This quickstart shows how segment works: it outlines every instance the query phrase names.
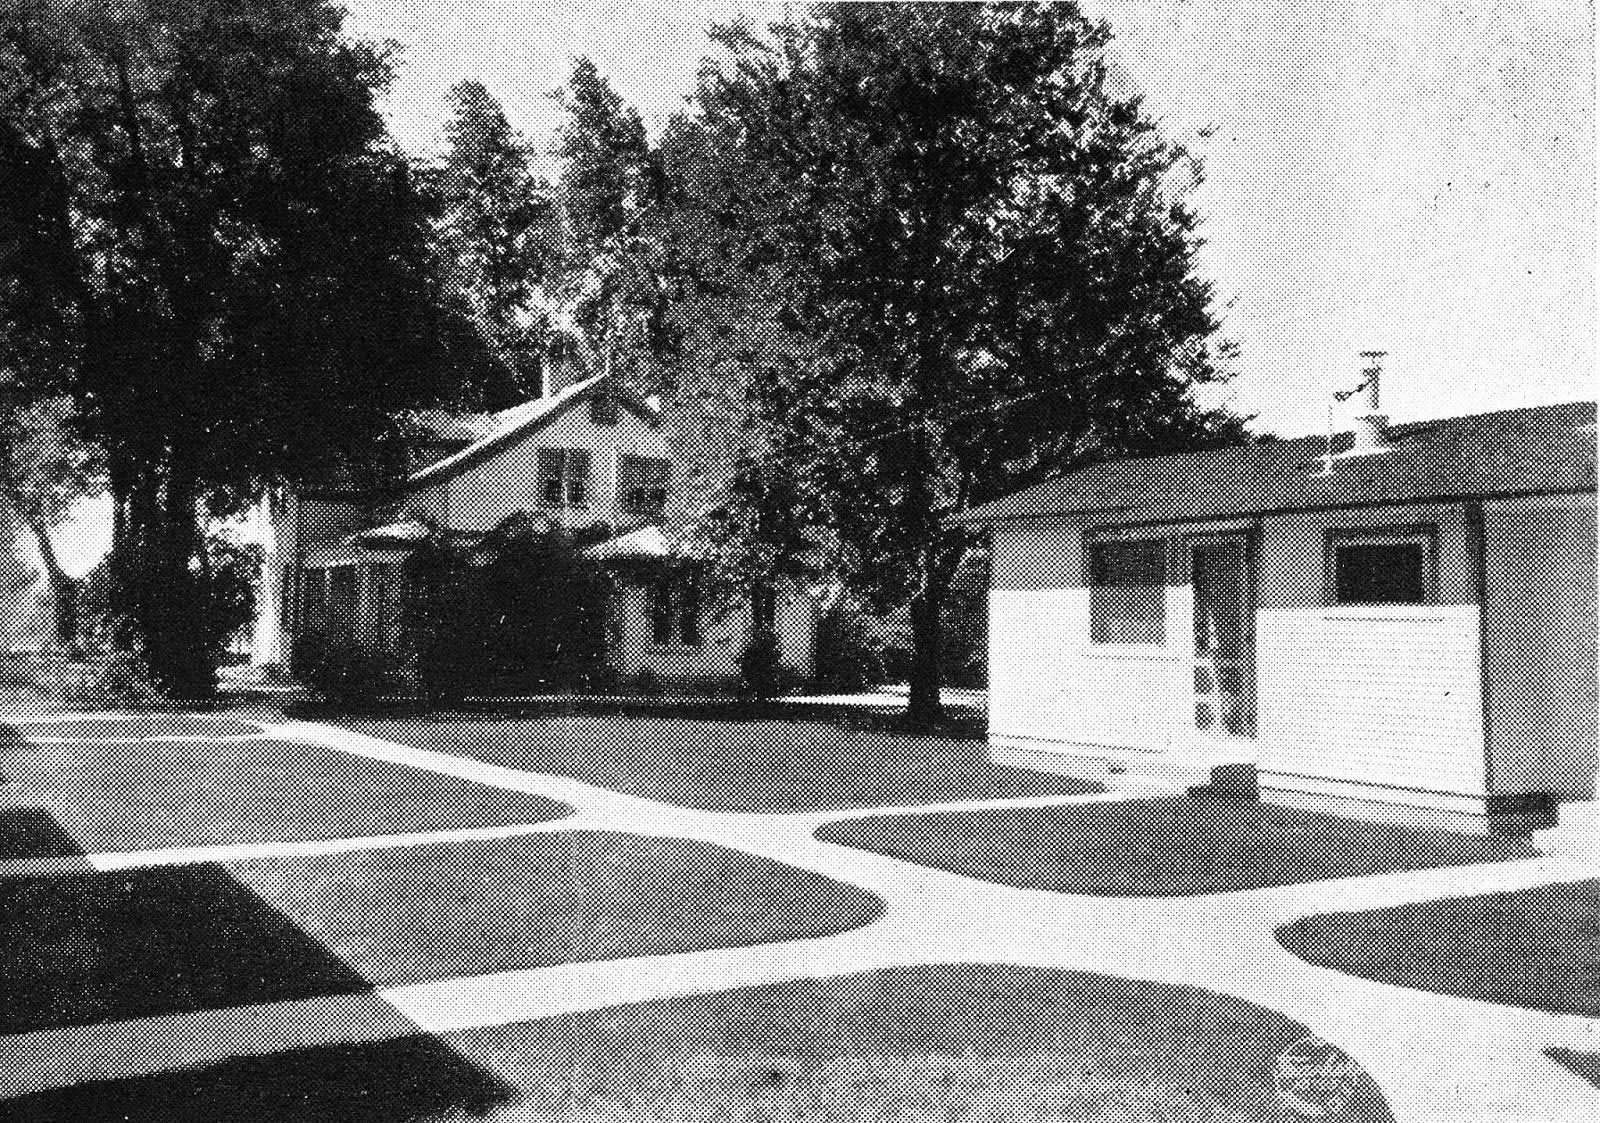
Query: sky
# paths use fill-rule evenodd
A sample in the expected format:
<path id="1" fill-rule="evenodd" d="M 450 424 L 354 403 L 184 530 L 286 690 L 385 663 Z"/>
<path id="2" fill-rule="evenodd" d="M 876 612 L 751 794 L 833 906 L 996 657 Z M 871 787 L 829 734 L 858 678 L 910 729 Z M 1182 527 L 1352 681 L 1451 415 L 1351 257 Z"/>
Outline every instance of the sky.
<path id="1" fill-rule="evenodd" d="M 1325 429 L 1330 388 L 1358 382 L 1362 349 L 1387 350 L 1383 405 L 1396 422 L 1595 397 L 1595 46 L 1591 11 L 1585 0 L 1387 0 L 1383 3 L 1330 4 L 1325 0 L 1084 0 L 1085 9 L 1113 27 L 1112 56 L 1168 136 L 1200 156 L 1207 177 L 1191 200 L 1204 217 L 1201 268 L 1215 285 L 1224 334 L 1242 348 L 1234 380 L 1215 398 L 1256 419 L 1256 428 L 1288 437 Z M 710 49 L 705 27 L 744 13 L 760 24 L 782 14 L 782 6 L 746 0 L 620 3 L 604 0 L 347 0 L 349 33 L 400 45 L 398 76 L 383 106 L 397 141 L 417 155 L 438 151 L 448 89 L 460 79 L 479 78 L 502 101 L 513 124 L 536 142 L 547 138 L 560 117 L 553 98 L 578 55 L 588 55 L 654 129 L 684 106 L 700 60 Z M 100 503 L 59 533 L 68 568 L 85 571 L 105 548 L 107 519 Z"/>
<path id="2" fill-rule="evenodd" d="M 1325 428 L 1329 385 L 1358 382 L 1362 349 L 1387 350 L 1384 407 L 1398 421 L 1594 397 L 1595 147 L 1594 34 L 1585 0 L 1412 0 L 1338 6 L 1322 0 L 1085 0 L 1085 10 L 1111 22 L 1114 55 L 1170 138 L 1184 143 L 1202 159 L 1207 178 L 1193 200 L 1205 218 L 1202 268 L 1215 285 L 1225 332 L 1243 351 L 1223 400 L 1281 436 Z M 704 28 L 744 12 L 760 24 L 783 13 L 781 5 L 735 0 L 667 4 L 528 0 L 346 0 L 354 34 L 395 40 L 402 48 L 399 77 L 385 103 L 392 131 L 413 152 L 437 151 L 447 89 L 464 77 L 483 80 L 529 139 L 545 139 L 560 116 L 552 98 L 577 55 L 588 55 L 653 127 L 684 106 L 699 60 L 711 49 Z"/>

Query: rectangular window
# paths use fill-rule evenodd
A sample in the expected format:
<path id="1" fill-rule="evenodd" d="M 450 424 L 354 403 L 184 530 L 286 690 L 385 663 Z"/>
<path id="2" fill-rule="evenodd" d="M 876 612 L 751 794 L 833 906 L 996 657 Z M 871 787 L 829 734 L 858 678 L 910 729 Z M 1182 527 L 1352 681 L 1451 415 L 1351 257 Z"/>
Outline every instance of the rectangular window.
<path id="1" fill-rule="evenodd" d="M 658 577 L 650 587 L 650 609 L 653 642 L 660 647 L 676 643 L 697 648 L 702 642 L 702 580 L 698 574 L 681 571 Z"/>
<path id="2" fill-rule="evenodd" d="M 634 456 L 622 456 L 619 468 L 619 496 L 621 509 L 627 513 L 658 517 L 664 510 L 669 469 L 667 460 Z"/>
<path id="3" fill-rule="evenodd" d="M 679 613 L 679 639 L 684 646 L 698 647 L 701 643 L 701 584 L 699 576 L 691 573 L 681 575 L 679 583 L 678 609 Z"/>
<path id="4" fill-rule="evenodd" d="M 671 643 L 673 630 L 672 624 L 673 614 L 672 580 L 667 574 L 655 579 L 651 587 L 651 610 L 653 641 L 656 645 L 663 646 Z"/>
<path id="5" fill-rule="evenodd" d="M 329 569 L 329 614 L 331 626 L 344 630 L 353 629 L 356 623 L 357 605 L 357 568 L 353 565 L 341 565 Z"/>
<path id="6" fill-rule="evenodd" d="M 1328 602 L 1333 605 L 1416 605 L 1429 603 L 1433 598 L 1435 543 L 1434 533 L 1427 530 L 1406 529 L 1374 532 L 1339 531 L 1329 534 L 1327 569 Z"/>
<path id="7" fill-rule="evenodd" d="M 585 507 L 588 502 L 588 486 L 590 455 L 586 449 L 540 449 L 538 455 L 538 489 L 542 503 L 549 507 Z"/>
<path id="8" fill-rule="evenodd" d="M 1161 541 L 1114 541 L 1089 545 L 1090 581 L 1091 641 L 1095 643 L 1160 645 L 1165 642 L 1165 543 Z"/>

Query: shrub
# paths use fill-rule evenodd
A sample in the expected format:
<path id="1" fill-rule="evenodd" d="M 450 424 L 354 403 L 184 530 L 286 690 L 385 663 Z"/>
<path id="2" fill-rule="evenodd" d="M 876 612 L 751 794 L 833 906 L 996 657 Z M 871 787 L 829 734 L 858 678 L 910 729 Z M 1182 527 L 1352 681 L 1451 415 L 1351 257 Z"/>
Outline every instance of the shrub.
<path id="1" fill-rule="evenodd" d="M 65 663 L 58 666 L 48 682 L 47 689 L 54 703 L 65 710 L 96 711 L 157 703 L 161 698 L 142 659 L 136 653 L 116 652 L 104 658 L 90 663 Z"/>
<path id="2" fill-rule="evenodd" d="M 298 639 L 293 654 L 293 668 L 296 677 L 319 699 L 340 707 L 358 707 L 370 705 L 396 685 L 397 677 L 387 657 L 368 649 L 348 634 L 329 635 L 312 633 Z"/>
<path id="3" fill-rule="evenodd" d="M 745 699 L 761 702 L 792 692 L 802 677 L 791 667 L 783 663 L 781 645 L 775 631 L 763 630 L 755 635 L 746 646 L 740 658 L 738 694 Z"/>
<path id="4" fill-rule="evenodd" d="M 606 681 L 611 581 L 602 566 L 582 556 L 580 542 L 559 528 L 542 528 L 515 517 L 474 546 L 437 540 L 418 552 L 409 563 L 411 593 L 403 627 L 405 648 L 415 658 L 419 683 L 431 703 L 448 702 L 478 691 L 533 688 L 566 693 L 589 688 L 588 683 Z"/>
<path id="5" fill-rule="evenodd" d="M 657 672 L 651 668 L 643 668 L 633 676 L 630 682 L 630 692 L 639 696 L 654 697 L 659 696 L 665 693 L 665 685 Z"/>
<path id="6" fill-rule="evenodd" d="M 815 687 L 823 693 L 852 693 L 884 681 L 885 671 L 882 655 L 872 640 L 861 615 L 840 601 L 827 611 L 818 623 L 814 643 Z"/>
<path id="7" fill-rule="evenodd" d="M 615 695 L 622 692 L 624 683 L 622 672 L 614 665 L 608 662 L 604 664 L 581 683 L 581 692 L 590 695 Z"/>
<path id="8" fill-rule="evenodd" d="M 887 646 L 882 650 L 881 658 L 883 681 L 893 683 L 904 683 L 909 681 L 913 664 L 913 654 L 904 647 L 897 644 Z"/>

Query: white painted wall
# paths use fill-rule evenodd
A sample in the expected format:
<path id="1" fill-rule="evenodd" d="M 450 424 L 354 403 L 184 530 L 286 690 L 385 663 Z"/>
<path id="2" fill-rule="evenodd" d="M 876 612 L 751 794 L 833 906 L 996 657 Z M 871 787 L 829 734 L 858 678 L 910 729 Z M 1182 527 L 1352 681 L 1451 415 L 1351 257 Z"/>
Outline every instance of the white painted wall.
<path id="1" fill-rule="evenodd" d="M 1267 517 L 1258 531 L 1257 754 L 1262 771 L 1480 796 L 1484 793 L 1484 746 L 1478 651 L 1478 613 L 1461 506 L 1400 507 Z M 995 525 L 990 644 L 990 739 L 1000 746 L 1041 754 L 1133 760 L 1155 756 L 1180 767 L 1204 759 L 1208 743 L 1193 732 L 1192 591 L 1188 583 L 1186 535 L 1234 531 L 1249 523 L 1187 525 L 1123 531 L 1132 538 L 1167 537 L 1170 542 L 1165 643 L 1145 648 L 1090 644 L 1085 522 L 1056 518 Z M 1324 534 L 1331 529 L 1368 529 L 1423 523 L 1438 525 L 1438 604 L 1388 609 L 1324 606 Z"/>
<path id="2" fill-rule="evenodd" d="M 1485 751 L 1478 641 L 1479 616 L 1462 505 L 1400 506 L 1268 517 L 1262 522 L 1257 644 L 1259 766 L 1263 771 L 1472 795 L 1483 795 Z M 1420 524 L 1437 526 L 1438 603 L 1420 606 L 1324 606 L 1324 537 L 1329 530 L 1377 529 Z"/>
<path id="3" fill-rule="evenodd" d="M 665 681 L 679 680 L 702 681 L 725 680 L 738 675 L 741 656 L 751 637 L 751 615 L 748 603 L 742 600 L 729 604 L 708 604 L 702 616 L 700 645 L 688 646 L 675 641 L 661 646 L 655 643 L 649 590 L 641 584 L 627 583 L 620 587 L 613 620 L 615 640 L 613 660 L 624 675 L 633 675 L 649 668 Z M 786 586 L 778 594 L 775 622 L 784 662 L 806 677 L 812 676 L 814 661 L 812 647 L 818 611 L 810 596 L 798 587 Z"/>
<path id="4" fill-rule="evenodd" d="M 618 476 L 621 455 L 632 455 L 670 459 L 664 432 L 623 407 L 616 426 L 596 425 L 591 419 L 587 401 L 580 401 L 551 422 L 500 449 L 456 475 L 420 489 L 407 498 L 409 503 L 437 522 L 458 530 L 485 532 L 519 511 L 546 511 L 568 527 L 597 521 L 618 519 Z M 538 450 L 544 448 L 584 449 L 590 452 L 589 501 L 587 509 L 543 509 L 538 489 Z"/>

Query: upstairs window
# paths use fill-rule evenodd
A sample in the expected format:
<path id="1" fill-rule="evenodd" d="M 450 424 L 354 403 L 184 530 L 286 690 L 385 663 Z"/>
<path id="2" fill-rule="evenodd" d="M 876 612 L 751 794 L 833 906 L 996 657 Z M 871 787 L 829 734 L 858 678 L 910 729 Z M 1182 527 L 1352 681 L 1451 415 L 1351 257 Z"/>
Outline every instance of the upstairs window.
<path id="1" fill-rule="evenodd" d="M 1165 544 L 1161 541 L 1113 541 L 1089 545 L 1091 642 L 1101 644 L 1128 644 L 1159 645 L 1165 643 Z"/>
<path id="2" fill-rule="evenodd" d="M 574 449 L 540 449 L 538 454 L 539 494 L 543 505 L 550 507 L 584 507 L 588 505 L 590 456 L 588 450 Z"/>
<path id="3" fill-rule="evenodd" d="M 1328 602 L 1332 605 L 1417 605 L 1429 603 L 1433 598 L 1435 559 L 1435 538 L 1430 530 L 1407 529 L 1371 532 L 1339 531 L 1329 534 L 1327 568 Z"/>
<path id="4" fill-rule="evenodd" d="M 660 516 L 665 506 L 669 468 L 667 460 L 633 456 L 622 456 L 619 468 L 619 499 L 622 510 L 627 513 L 648 516 Z"/>

